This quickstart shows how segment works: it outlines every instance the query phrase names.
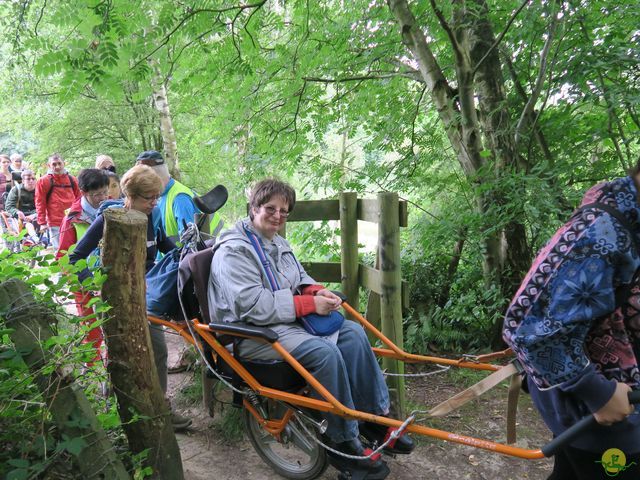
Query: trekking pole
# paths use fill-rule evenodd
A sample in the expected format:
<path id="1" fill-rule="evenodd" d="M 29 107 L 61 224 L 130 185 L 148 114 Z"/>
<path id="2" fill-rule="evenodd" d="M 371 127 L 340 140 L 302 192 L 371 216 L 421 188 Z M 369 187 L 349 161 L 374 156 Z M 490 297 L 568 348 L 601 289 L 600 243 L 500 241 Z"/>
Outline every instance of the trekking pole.
<path id="1" fill-rule="evenodd" d="M 597 424 L 597 422 L 593 414 L 591 414 L 583 418 L 541 448 L 541 450 L 545 457 L 550 457 L 554 455 L 562 448 L 578 437 L 580 435 Z M 640 403 L 640 390 L 629 392 L 628 396 L 629 400 L 629 403 L 634 404 Z"/>

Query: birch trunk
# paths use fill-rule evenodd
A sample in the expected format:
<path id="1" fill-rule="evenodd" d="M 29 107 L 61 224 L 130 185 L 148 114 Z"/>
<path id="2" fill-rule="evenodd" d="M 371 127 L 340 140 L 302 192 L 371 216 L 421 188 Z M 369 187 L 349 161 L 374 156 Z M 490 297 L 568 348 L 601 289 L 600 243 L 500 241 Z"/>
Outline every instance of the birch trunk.
<path id="1" fill-rule="evenodd" d="M 165 159 L 171 176 L 177 180 L 180 180 L 180 173 L 177 146 L 177 141 L 170 111 L 167 90 L 157 60 L 150 60 L 149 62 L 153 72 L 152 77 L 153 99 L 155 108 L 159 113 L 159 121 Z"/>

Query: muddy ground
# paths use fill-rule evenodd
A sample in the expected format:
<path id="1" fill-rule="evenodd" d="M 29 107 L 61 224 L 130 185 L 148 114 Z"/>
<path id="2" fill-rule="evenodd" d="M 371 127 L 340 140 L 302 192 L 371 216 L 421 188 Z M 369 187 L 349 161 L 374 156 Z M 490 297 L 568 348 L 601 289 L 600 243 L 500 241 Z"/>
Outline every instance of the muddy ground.
<path id="1" fill-rule="evenodd" d="M 212 419 L 198 400 L 198 374 L 188 372 L 170 375 L 170 394 L 177 409 L 193 418 L 194 424 L 186 434 L 178 434 L 186 480 L 224 479 L 228 480 L 261 479 L 281 479 L 258 456 L 247 439 L 230 440 L 223 434 L 222 419 L 225 414 L 219 412 Z M 537 480 L 547 479 L 552 467 L 552 460 L 523 460 L 439 440 L 420 437 L 417 449 L 410 456 L 385 457 L 391 470 L 388 479 L 409 480 L 423 479 L 516 480 L 524 479 Z M 424 423 L 428 426 L 493 441 L 505 441 L 506 385 L 501 385 L 447 417 Z M 431 407 L 472 383 L 475 379 L 452 371 L 442 374 L 408 379 L 408 399 L 413 408 L 424 409 Z M 538 448 L 550 439 L 550 434 L 539 418 L 526 395 L 520 395 L 518 416 L 518 446 L 526 448 Z M 181 339 L 173 335 L 167 335 L 170 353 L 170 365 L 176 362 L 183 343 Z M 337 479 L 337 471 L 330 467 L 320 479 Z"/>

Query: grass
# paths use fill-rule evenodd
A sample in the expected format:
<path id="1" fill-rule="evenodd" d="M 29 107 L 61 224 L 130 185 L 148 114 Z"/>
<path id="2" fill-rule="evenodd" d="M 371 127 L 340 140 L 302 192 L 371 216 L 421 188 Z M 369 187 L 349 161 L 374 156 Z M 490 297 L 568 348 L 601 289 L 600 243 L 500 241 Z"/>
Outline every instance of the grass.
<path id="1" fill-rule="evenodd" d="M 219 423 L 217 423 L 216 428 L 225 441 L 231 443 L 236 443 L 241 441 L 244 436 L 244 424 L 242 416 L 242 409 L 231 407 L 227 407 L 222 410 L 222 415 Z"/>
<path id="2" fill-rule="evenodd" d="M 451 383 L 459 386 L 463 389 L 467 388 L 486 377 L 490 372 L 483 371 L 465 368 L 451 368 L 445 374 Z"/>

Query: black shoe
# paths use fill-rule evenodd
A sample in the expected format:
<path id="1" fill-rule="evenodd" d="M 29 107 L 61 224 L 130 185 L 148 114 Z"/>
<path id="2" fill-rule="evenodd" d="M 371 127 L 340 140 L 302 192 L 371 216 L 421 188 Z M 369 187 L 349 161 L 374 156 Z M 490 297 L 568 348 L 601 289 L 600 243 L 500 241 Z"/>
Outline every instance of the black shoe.
<path id="1" fill-rule="evenodd" d="M 389 470 L 385 463 L 381 458 L 380 454 L 376 454 L 370 458 L 362 459 L 349 459 L 335 453 L 328 451 L 329 460 L 332 465 L 341 472 L 347 474 L 351 477 L 357 478 L 360 474 L 364 473 L 366 479 L 383 479 L 388 475 Z M 358 438 L 353 440 L 337 443 L 329 442 L 329 445 L 336 450 L 347 455 L 362 456 L 367 456 L 371 454 L 372 450 L 363 446 Z"/>
<path id="2" fill-rule="evenodd" d="M 370 442 L 380 445 L 387 441 L 394 429 L 393 427 L 387 427 L 383 425 L 367 422 L 361 422 L 359 426 L 360 433 Z M 415 449 L 415 444 L 409 435 L 404 433 L 399 437 L 389 443 L 384 449 L 385 453 L 396 454 L 409 454 Z"/>

